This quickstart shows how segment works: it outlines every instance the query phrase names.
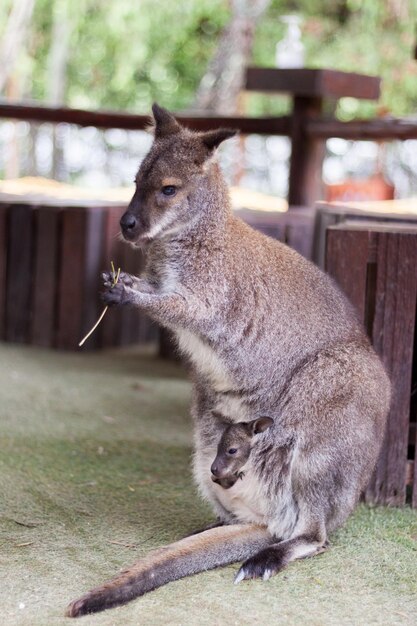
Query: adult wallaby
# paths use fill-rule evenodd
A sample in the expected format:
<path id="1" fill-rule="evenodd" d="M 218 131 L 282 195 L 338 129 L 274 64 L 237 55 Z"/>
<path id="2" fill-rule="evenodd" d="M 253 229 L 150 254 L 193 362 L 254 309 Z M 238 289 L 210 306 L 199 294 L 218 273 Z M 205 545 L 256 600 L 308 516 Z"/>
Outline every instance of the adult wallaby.
<path id="1" fill-rule="evenodd" d="M 233 215 L 226 185 L 214 156 L 215 149 L 235 132 L 223 129 L 198 134 L 182 127 L 169 112 L 154 104 L 154 143 L 138 171 L 134 196 L 120 223 L 125 240 L 147 249 L 147 265 L 142 279 L 122 273 L 115 287 L 110 273 L 104 274 L 104 299 L 107 304 L 133 304 L 174 332 L 180 349 L 190 360 L 194 384 L 193 416 L 195 423 L 194 475 L 203 496 L 211 502 L 219 520 L 218 525 L 155 551 L 107 583 L 71 603 L 66 614 L 74 617 L 122 604 L 172 580 L 232 562 L 245 560 L 234 581 L 259 577 L 267 579 L 293 560 L 322 552 L 330 532 L 347 520 L 370 477 L 381 445 L 390 398 L 390 382 L 347 299 L 324 273 L 290 248 L 255 231 Z M 212 412 L 219 412 L 238 422 L 269 415 L 275 423 L 261 435 L 245 469 L 245 478 L 228 491 L 212 481 L 210 469 L 223 428 Z"/>

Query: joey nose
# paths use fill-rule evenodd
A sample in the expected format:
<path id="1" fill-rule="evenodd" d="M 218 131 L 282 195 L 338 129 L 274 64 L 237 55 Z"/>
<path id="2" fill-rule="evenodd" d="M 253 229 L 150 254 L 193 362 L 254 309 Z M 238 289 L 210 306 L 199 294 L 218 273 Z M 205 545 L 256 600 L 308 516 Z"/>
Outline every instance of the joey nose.
<path id="1" fill-rule="evenodd" d="M 132 232 L 136 226 L 137 224 L 137 220 L 131 213 L 127 212 L 125 213 L 124 213 L 120 220 L 120 225 L 123 232 Z"/>
<path id="2" fill-rule="evenodd" d="M 219 473 L 219 469 L 217 465 L 214 462 L 211 466 L 211 472 L 213 475 L 213 476 L 217 477 Z"/>

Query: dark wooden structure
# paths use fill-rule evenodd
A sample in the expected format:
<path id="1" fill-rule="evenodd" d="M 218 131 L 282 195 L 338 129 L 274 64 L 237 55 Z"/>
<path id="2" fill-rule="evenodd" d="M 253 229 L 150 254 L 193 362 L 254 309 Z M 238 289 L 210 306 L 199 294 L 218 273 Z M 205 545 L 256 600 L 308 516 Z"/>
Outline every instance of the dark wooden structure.
<path id="1" fill-rule="evenodd" d="M 417 508 L 416 422 L 417 418 L 417 313 L 417 225 L 384 224 L 372 222 L 347 222 L 328 227 L 326 249 L 326 269 L 335 279 L 357 309 L 376 350 L 380 355 L 392 380 L 393 395 L 384 444 L 374 476 L 366 492 L 366 499 L 370 502 L 392 505 L 402 505 L 408 500 Z"/>
<path id="2" fill-rule="evenodd" d="M 0 205 L 0 242 L 4 243 L 0 249 L 0 339 L 18 343 L 24 343 L 67 350 L 78 350 L 78 343 L 95 322 L 103 308 L 99 298 L 99 273 L 104 268 L 110 268 L 110 262 L 134 273 L 140 272 L 142 258 L 138 252 L 118 240 L 119 218 L 126 207 L 111 203 L 85 202 L 45 201 L 12 198 L 6 203 L 4 195 Z M 101 325 L 89 340 L 84 349 L 124 345 L 156 337 L 156 330 L 148 319 L 137 311 L 128 308 L 115 311 L 105 317 Z"/>
<path id="3" fill-rule="evenodd" d="M 320 202 L 316 204 L 316 210 L 314 220 L 314 224 L 312 248 L 312 260 L 323 270 L 325 266 L 326 236 L 328 227 L 348 221 L 360 223 L 364 221 L 391 224 L 407 224 L 417 226 L 417 200 L 405 200 L 374 202 L 346 202 L 332 203 Z"/>

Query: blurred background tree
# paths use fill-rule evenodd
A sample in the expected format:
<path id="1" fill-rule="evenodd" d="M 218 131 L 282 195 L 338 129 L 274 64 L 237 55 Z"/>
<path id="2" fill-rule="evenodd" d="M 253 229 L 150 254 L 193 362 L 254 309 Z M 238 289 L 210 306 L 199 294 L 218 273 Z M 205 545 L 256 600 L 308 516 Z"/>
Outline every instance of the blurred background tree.
<path id="1" fill-rule="evenodd" d="M 282 15 L 295 12 L 303 18 L 302 29 L 308 67 L 323 67 L 381 75 L 383 79 L 383 93 L 379 105 L 345 99 L 341 101 L 337 113 L 342 119 L 375 114 L 376 105 L 397 116 L 415 112 L 417 103 L 417 62 L 411 58 L 416 37 L 417 3 L 411 0 L 292 0 L 185 0 L 175 3 L 159 0 L 142 0 L 136 3 L 120 0 L 35 0 L 32 14 L 32 0 L 3 0 L 0 7 L 0 93 L 19 99 L 26 98 L 57 104 L 61 102 L 74 107 L 119 109 L 140 112 L 148 111 L 152 100 L 158 100 L 169 108 L 179 110 L 194 107 L 217 110 L 207 77 L 219 63 L 226 68 L 232 67 L 240 51 L 242 59 L 261 65 L 274 65 L 275 43 L 284 35 L 284 25 L 279 21 Z M 273 98 L 252 94 L 244 99 L 247 114 L 280 113 L 286 111 L 286 98 Z M 245 10 L 252 29 L 247 38 L 236 36 L 236 24 Z M 10 32 L 20 4 L 20 25 L 10 47 Z M 211 88 L 219 90 L 219 84 L 212 80 Z M 228 102 L 227 113 L 233 108 Z M 226 40 L 229 45 L 222 49 Z"/>

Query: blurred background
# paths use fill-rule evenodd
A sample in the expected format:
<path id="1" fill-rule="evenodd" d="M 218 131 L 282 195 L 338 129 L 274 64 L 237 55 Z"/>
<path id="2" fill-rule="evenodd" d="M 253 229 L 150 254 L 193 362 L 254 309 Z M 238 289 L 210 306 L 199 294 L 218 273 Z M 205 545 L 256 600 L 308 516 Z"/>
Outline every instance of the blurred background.
<path id="1" fill-rule="evenodd" d="M 2 0 L 0 7 L 0 95 L 3 102 L 28 102 L 93 110 L 115 110 L 147 115 L 154 100 L 174 111 L 208 115 L 272 116 L 290 113 L 291 97 L 253 93 L 242 90 L 246 65 L 274 66 L 285 63 L 285 44 L 291 36 L 299 64 L 382 76 L 382 95 L 377 103 L 342 97 L 331 112 L 339 119 L 417 116 L 417 2 L 402 0 L 211 0 L 186 0 L 176 3 L 158 0 L 21 0 Z M 55 125 L 0 119 L 0 179 L 37 175 L 86 187 L 101 188 L 130 185 L 141 157 L 147 152 L 151 139 L 145 132 L 77 126 L 63 123 Z M 327 140 L 322 179 L 326 184 L 380 176 L 394 187 L 394 197 L 408 197 L 417 193 L 417 141 L 363 142 L 335 138 Z M 247 135 L 221 148 L 222 163 L 230 183 L 285 198 L 288 188 L 288 171 L 291 148 L 289 137 Z M 289 15 L 296 18 L 295 27 L 284 18 Z"/>

